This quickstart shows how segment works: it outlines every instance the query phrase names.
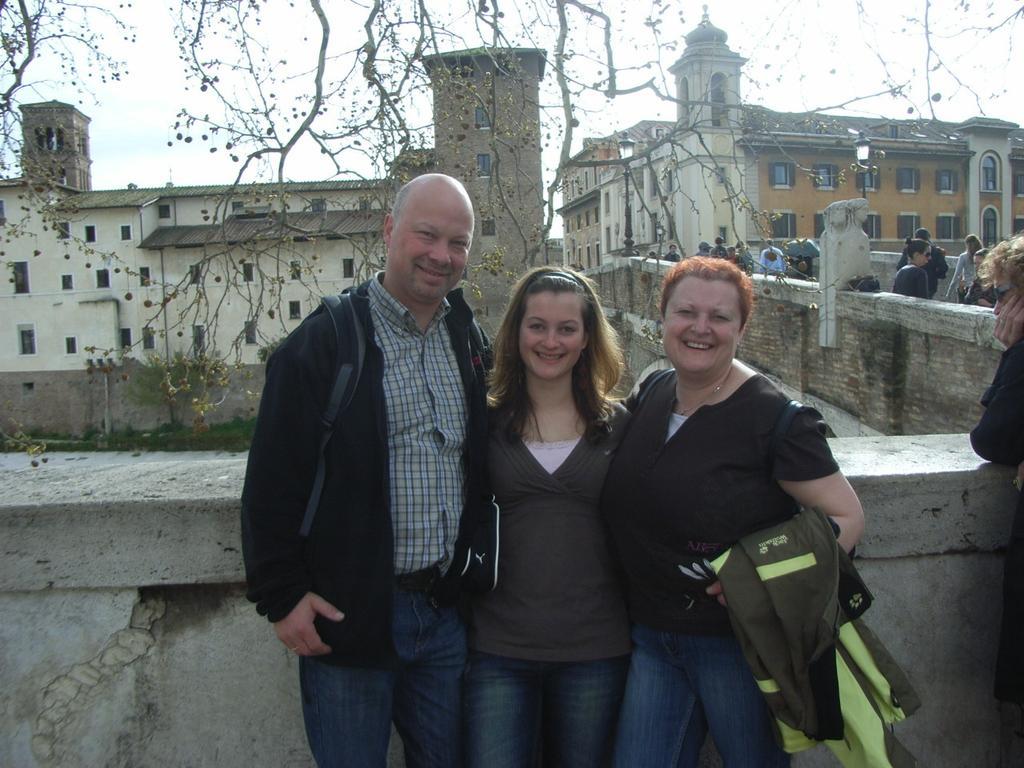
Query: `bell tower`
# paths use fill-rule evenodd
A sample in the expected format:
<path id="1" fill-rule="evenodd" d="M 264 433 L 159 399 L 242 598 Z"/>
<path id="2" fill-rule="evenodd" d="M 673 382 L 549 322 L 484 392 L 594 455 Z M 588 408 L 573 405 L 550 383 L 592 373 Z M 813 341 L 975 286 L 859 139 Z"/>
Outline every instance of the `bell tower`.
<path id="1" fill-rule="evenodd" d="M 700 240 L 711 242 L 720 235 L 729 241 L 745 237 L 744 217 L 733 217 L 731 202 L 743 187 L 743 170 L 736 162 L 737 152 L 735 143 L 742 133 L 741 72 L 746 59 L 728 48 L 728 33 L 711 24 L 706 4 L 701 22 L 685 36 L 686 46 L 681 56 L 670 68 L 675 80 L 678 101 L 677 116 L 683 150 L 677 154 L 679 188 L 682 193 L 675 212 L 679 235 L 692 250 Z"/>
<path id="2" fill-rule="evenodd" d="M 91 164 L 89 140 L 89 118 L 72 105 L 57 101 L 21 105 L 23 142 L 21 162 L 23 174 L 26 178 L 53 184 L 61 184 L 79 191 L 91 191 Z"/>

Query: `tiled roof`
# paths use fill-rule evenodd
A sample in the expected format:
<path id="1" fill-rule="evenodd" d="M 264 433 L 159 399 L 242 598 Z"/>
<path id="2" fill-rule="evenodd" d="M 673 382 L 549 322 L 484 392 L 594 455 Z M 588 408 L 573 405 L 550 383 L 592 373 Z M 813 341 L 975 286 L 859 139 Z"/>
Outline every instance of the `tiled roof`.
<path id="1" fill-rule="evenodd" d="M 289 193 L 372 190 L 384 188 L 388 183 L 384 180 L 373 179 L 369 180 L 343 180 L 249 184 L 235 186 L 230 184 L 187 186 L 172 186 L 88 191 L 78 194 L 69 200 L 68 204 L 78 209 L 112 208 L 141 206 L 162 199 L 229 196 L 240 196 L 260 194 L 265 196 L 276 193 L 280 188 Z"/>
<path id="2" fill-rule="evenodd" d="M 299 213 L 289 214 L 283 226 L 275 216 L 257 217 L 230 217 L 222 224 L 159 227 L 141 243 L 140 247 L 150 249 L 180 247 L 196 247 L 212 244 L 220 244 L 283 238 L 298 239 L 321 237 L 335 238 L 381 231 L 385 212 L 381 210 L 365 211 L 328 211 L 320 213 Z"/>
<path id="3" fill-rule="evenodd" d="M 786 137 L 831 136 L 850 140 L 862 132 L 871 140 L 910 145 L 917 143 L 946 144 L 950 150 L 966 150 L 967 142 L 965 131 L 988 127 L 1009 131 L 1012 144 L 1019 144 L 1024 138 L 1024 132 L 1017 124 L 990 118 L 975 118 L 962 122 L 952 122 L 928 119 L 892 119 L 873 117 L 845 116 L 811 112 L 801 113 L 786 113 L 748 105 L 743 108 L 743 132 L 749 141 L 759 135 L 770 136 L 779 142 Z"/>

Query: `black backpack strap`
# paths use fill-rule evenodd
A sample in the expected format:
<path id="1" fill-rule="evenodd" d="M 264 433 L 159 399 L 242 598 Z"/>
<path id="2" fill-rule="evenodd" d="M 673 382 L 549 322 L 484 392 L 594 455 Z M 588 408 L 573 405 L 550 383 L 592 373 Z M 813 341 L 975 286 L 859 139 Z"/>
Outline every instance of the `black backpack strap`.
<path id="1" fill-rule="evenodd" d="M 323 428 L 320 441 L 316 473 L 300 529 L 300 537 L 308 536 L 320 501 L 325 477 L 325 450 L 330 440 L 339 414 L 347 408 L 357 387 L 364 363 L 366 343 L 365 329 L 357 316 L 350 294 L 323 296 L 323 305 L 332 318 L 336 336 L 336 346 L 339 356 L 339 364 L 327 406 L 321 417 Z M 340 361 L 340 353 L 344 339 L 354 339 L 356 353 L 354 361 Z"/>
<path id="2" fill-rule="evenodd" d="M 671 376 L 675 374 L 675 369 L 671 367 L 656 372 L 652 374 L 645 380 L 646 386 L 642 384 L 637 393 L 634 409 L 639 408 L 649 395 L 653 389 L 663 381 L 667 380 Z"/>
<path id="3" fill-rule="evenodd" d="M 493 366 L 493 353 L 492 348 L 489 342 L 486 338 L 478 322 L 474 318 L 469 325 L 469 335 L 471 355 L 474 359 L 474 367 L 479 360 L 479 366 L 485 371 L 489 371 Z"/>
<path id="4" fill-rule="evenodd" d="M 769 447 L 769 459 L 773 465 L 778 446 L 787 433 L 796 415 L 803 406 L 797 401 L 791 399 L 784 405 L 779 414 L 773 429 L 771 440 Z"/>

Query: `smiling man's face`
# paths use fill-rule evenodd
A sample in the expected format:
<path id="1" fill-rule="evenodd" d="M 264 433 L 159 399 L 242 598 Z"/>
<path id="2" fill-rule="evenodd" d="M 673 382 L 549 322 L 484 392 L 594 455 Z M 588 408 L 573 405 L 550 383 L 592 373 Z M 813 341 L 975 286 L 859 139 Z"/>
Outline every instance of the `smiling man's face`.
<path id="1" fill-rule="evenodd" d="M 415 180 L 397 217 L 389 213 L 385 220 L 383 236 L 388 250 L 383 286 L 419 319 L 431 317 L 445 296 L 462 278 L 471 244 L 474 224 L 472 209 L 464 190 L 452 179 L 437 174 Z"/>

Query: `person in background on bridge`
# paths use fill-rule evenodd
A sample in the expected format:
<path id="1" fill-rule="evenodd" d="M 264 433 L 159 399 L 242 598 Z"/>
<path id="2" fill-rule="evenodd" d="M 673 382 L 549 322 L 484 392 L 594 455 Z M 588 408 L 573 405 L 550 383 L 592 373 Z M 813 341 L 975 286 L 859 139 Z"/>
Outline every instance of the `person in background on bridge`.
<path id="1" fill-rule="evenodd" d="M 629 414 L 609 397 L 622 372 L 622 356 L 590 279 L 548 266 L 529 271 L 517 284 L 495 340 L 495 363 L 489 393 L 491 424 L 488 473 L 500 512 L 501 554 L 497 589 L 473 602 L 469 636 L 470 655 L 463 681 L 467 768 L 531 768 L 540 753 L 544 766 L 597 768 L 607 754 L 619 712 L 630 650 L 629 622 L 622 589 L 598 502 L 605 475 Z"/>
<path id="2" fill-rule="evenodd" d="M 754 261 L 749 248 L 743 241 L 737 241 L 735 248 L 736 258 L 736 262 L 740 269 L 749 274 L 754 270 Z"/>
<path id="3" fill-rule="evenodd" d="M 725 239 L 719 236 L 715 238 L 715 244 L 711 251 L 711 255 L 717 258 L 728 258 L 728 251 L 725 246 Z"/>
<path id="4" fill-rule="evenodd" d="M 930 231 L 925 228 L 918 228 L 915 232 L 913 238 L 907 238 L 903 253 L 897 264 L 897 270 L 902 269 L 909 261 L 908 247 L 913 239 L 922 240 L 927 243 L 927 259 L 923 267 L 926 273 L 928 282 L 927 296 L 925 298 L 933 298 L 937 290 L 938 281 L 945 278 L 948 271 L 945 251 L 941 248 L 932 244 Z"/>
<path id="5" fill-rule="evenodd" d="M 989 461 L 1016 466 L 1017 501 L 1004 563 L 1002 619 L 995 674 L 994 695 L 998 700 L 1024 706 L 1024 494 L 1020 493 L 1024 476 L 1024 236 L 1019 235 L 992 248 L 979 270 L 983 284 L 994 287 L 996 294 L 994 337 L 1006 347 L 992 382 L 980 400 L 985 409 L 978 424 L 970 434 L 972 447 L 978 455 Z M 1024 729 L 1024 722 L 1019 722 L 1017 731 Z"/>
<path id="6" fill-rule="evenodd" d="M 625 574 L 634 645 L 613 758 L 616 767 L 693 767 L 709 731 L 726 766 L 787 766 L 790 760 L 776 743 L 772 718 L 732 629 L 719 582 L 701 568 L 745 535 L 793 517 L 795 504 L 818 508 L 833 521 L 839 545 L 849 552 L 861 537 L 865 521 L 859 500 L 832 457 L 819 412 L 801 406 L 790 427 L 770 452 L 776 422 L 790 400 L 764 377 L 734 358 L 753 309 L 753 281 L 736 266 L 722 259 L 692 258 L 669 269 L 664 279 L 661 298 L 664 351 L 673 369 L 652 374 L 626 403 L 633 415 L 609 471 L 601 501 Z"/>
<path id="7" fill-rule="evenodd" d="M 966 305 L 980 306 L 987 308 L 993 308 L 997 302 L 995 286 L 984 284 L 977 271 L 989 253 L 988 249 L 982 248 L 974 253 L 972 266 L 975 276 L 963 297 L 962 302 Z"/>
<path id="8" fill-rule="evenodd" d="M 928 260 L 928 253 L 930 245 L 927 241 L 919 239 L 910 239 L 903 250 L 908 262 L 900 268 L 895 277 L 892 293 L 924 299 L 928 299 L 928 277 L 924 268 Z"/>
<path id="9" fill-rule="evenodd" d="M 787 265 L 782 251 L 778 248 L 774 246 L 772 238 L 765 241 L 766 246 L 760 253 L 759 271 L 765 274 L 785 274 Z"/>
<path id="10" fill-rule="evenodd" d="M 952 277 L 949 282 L 945 295 L 947 299 L 952 297 L 955 291 L 959 302 L 964 303 L 964 299 L 976 276 L 976 266 L 974 257 L 977 252 L 982 249 L 982 243 L 976 234 L 968 234 L 964 239 L 965 251 L 960 254 Z"/>
<path id="11" fill-rule="evenodd" d="M 667 251 L 662 258 L 663 261 L 676 262 L 680 261 L 680 255 L 676 243 L 669 243 Z"/>

